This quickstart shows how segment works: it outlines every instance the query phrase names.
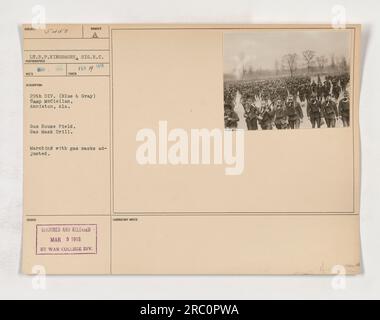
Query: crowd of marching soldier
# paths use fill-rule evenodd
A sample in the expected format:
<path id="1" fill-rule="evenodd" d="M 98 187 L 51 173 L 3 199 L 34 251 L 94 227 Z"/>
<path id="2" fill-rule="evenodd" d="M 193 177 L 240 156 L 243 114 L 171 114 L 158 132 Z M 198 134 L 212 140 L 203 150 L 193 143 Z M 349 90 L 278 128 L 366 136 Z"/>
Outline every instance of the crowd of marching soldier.
<path id="1" fill-rule="evenodd" d="M 325 124 L 329 128 L 335 128 L 338 121 L 342 121 L 342 126 L 347 128 L 350 124 L 350 105 L 348 89 L 349 79 L 348 73 L 337 76 L 325 76 L 323 80 L 319 76 L 314 79 L 307 77 L 298 77 L 277 79 L 227 82 L 224 89 L 224 119 L 226 128 L 234 129 L 238 127 L 238 122 L 245 119 L 247 130 L 270 130 L 274 128 L 281 129 L 298 129 L 302 121 L 307 117 L 311 124 L 312 128 L 319 128 Z M 240 119 L 235 109 L 237 101 L 237 95 L 241 96 L 239 101 L 244 109 L 244 119 Z M 301 106 L 307 106 L 305 112 Z"/>

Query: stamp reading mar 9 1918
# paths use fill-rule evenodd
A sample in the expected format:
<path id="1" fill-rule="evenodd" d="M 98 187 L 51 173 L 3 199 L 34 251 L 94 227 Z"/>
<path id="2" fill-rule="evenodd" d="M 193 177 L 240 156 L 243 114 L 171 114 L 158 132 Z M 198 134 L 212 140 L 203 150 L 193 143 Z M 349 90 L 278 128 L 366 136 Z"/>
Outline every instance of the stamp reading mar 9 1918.
<path id="1" fill-rule="evenodd" d="M 72 225 L 68 224 L 47 225 L 36 225 L 36 255 L 72 255 L 93 254 L 97 254 L 97 225 L 91 224 L 78 224 Z"/>

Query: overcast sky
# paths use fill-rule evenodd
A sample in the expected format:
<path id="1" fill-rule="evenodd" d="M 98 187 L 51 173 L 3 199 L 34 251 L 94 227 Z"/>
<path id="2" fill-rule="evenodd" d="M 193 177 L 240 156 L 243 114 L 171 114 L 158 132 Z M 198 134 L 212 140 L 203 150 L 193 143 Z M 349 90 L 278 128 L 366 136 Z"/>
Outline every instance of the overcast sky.
<path id="1" fill-rule="evenodd" d="M 251 66 L 255 69 L 259 68 L 266 69 L 274 69 L 276 59 L 281 65 L 281 60 L 284 55 L 290 53 L 297 53 L 299 56 L 299 65 L 302 66 L 304 62 L 302 55 L 303 50 L 312 50 L 316 52 L 316 55 L 325 55 L 330 60 L 331 54 L 335 54 L 336 57 L 346 57 L 347 61 L 350 61 L 351 34 L 350 30 L 287 30 L 266 30 L 264 31 L 254 31 L 225 33 L 224 38 L 224 57 L 225 73 L 232 73 L 235 68 L 243 62 L 245 66 Z"/>

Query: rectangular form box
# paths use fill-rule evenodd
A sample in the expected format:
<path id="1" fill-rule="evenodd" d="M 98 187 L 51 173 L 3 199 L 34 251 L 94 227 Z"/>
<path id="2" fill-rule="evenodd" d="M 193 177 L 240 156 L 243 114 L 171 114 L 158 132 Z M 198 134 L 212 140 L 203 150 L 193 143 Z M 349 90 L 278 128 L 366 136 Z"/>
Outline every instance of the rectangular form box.
<path id="1" fill-rule="evenodd" d="M 24 63 L 27 64 L 62 63 L 109 63 L 109 50 L 90 50 L 74 51 L 68 50 L 60 51 L 50 50 L 46 51 L 44 50 L 34 51 L 24 50 Z"/>
<path id="2" fill-rule="evenodd" d="M 110 72 L 109 65 L 108 63 L 96 63 L 92 64 L 68 64 L 67 67 L 67 75 L 70 76 L 101 76 L 101 75 L 105 76 L 109 76 Z"/>
<path id="3" fill-rule="evenodd" d="M 97 225 L 93 224 L 75 224 L 71 225 L 67 224 L 48 224 L 44 225 L 36 225 L 36 255 L 70 255 L 93 254 L 97 254 Z"/>
<path id="4" fill-rule="evenodd" d="M 66 64 L 25 64 L 24 67 L 24 76 L 29 77 L 53 76 L 66 76 Z"/>
<path id="5" fill-rule="evenodd" d="M 33 25 L 29 24 L 27 25 L 23 25 L 23 33 L 25 39 L 70 39 L 82 37 L 83 33 L 83 26 L 80 24 L 64 25 L 60 24 L 38 25 L 39 24 Z"/>

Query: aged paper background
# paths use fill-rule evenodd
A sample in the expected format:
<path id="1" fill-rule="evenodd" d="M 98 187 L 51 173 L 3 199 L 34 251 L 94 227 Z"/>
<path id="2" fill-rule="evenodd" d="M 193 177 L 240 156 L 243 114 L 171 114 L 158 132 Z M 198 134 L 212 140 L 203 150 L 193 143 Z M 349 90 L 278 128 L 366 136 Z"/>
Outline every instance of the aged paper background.
<path id="1" fill-rule="evenodd" d="M 331 130 L 301 130 L 293 132 L 246 133 L 246 166 L 244 174 L 238 177 L 225 177 L 222 167 L 140 167 L 135 163 L 136 131 L 142 127 L 154 128 L 160 120 L 168 120 L 169 127 L 198 128 L 223 128 L 222 110 L 223 88 L 223 32 L 264 28 L 329 28 L 325 26 L 157 26 L 99 26 L 104 35 L 92 41 L 80 42 L 91 36 L 91 26 L 68 26 L 71 39 L 25 40 L 24 50 L 46 50 L 64 43 L 60 50 L 111 50 L 109 77 L 83 77 L 25 78 L 25 94 L 41 93 L 41 88 L 27 85 L 42 83 L 47 93 L 75 89 L 97 92 L 95 101 L 75 104 L 75 110 L 59 121 L 74 121 L 79 124 L 73 136 L 59 138 L 60 143 L 92 143 L 108 146 L 108 151 L 94 154 L 57 155 L 52 159 L 28 158 L 29 144 L 56 144 L 56 137 L 36 137 L 28 134 L 30 122 L 56 121 L 54 112 L 32 112 L 26 107 L 29 96 L 25 96 L 25 210 L 23 272 L 30 274 L 34 265 L 42 265 L 52 274 L 298 274 L 329 274 L 336 265 L 345 266 L 348 273 L 360 273 L 359 206 L 359 133 L 358 129 L 359 57 L 360 27 L 351 26 L 355 61 L 352 72 L 353 92 L 352 124 L 350 128 Z M 89 225 L 97 225 L 97 251 L 91 255 L 36 255 L 39 225 Z M 284 167 L 274 165 L 280 157 Z M 171 72 L 165 72 L 168 64 Z"/>

